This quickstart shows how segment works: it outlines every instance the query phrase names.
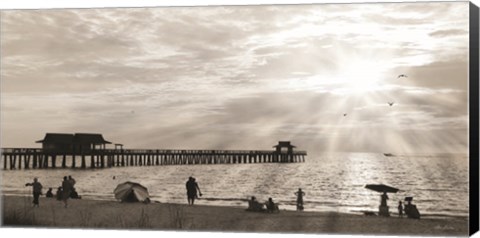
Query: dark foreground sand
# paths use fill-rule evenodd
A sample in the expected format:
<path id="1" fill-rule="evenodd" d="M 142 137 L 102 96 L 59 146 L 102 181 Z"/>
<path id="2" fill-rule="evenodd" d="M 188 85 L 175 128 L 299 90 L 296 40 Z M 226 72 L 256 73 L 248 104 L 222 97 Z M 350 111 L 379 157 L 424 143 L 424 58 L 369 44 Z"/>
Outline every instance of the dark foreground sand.
<path id="1" fill-rule="evenodd" d="M 273 214 L 248 212 L 241 208 L 213 206 L 153 203 L 149 204 L 135 203 L 124 203 L 108 201 L 84 200 L 69 200 L 69 208 L 64 208 L 63 203 L 54 199 L 40 198 L 40 208 L 32 208 L 31 197 L 2 196 L 2 204 L 2 225 L 11 227 L 22 226 L 73 228 L 129 229 L 150 230 L 176 230 L 209 231 L 252 232 L 287 233 L 347 234 L 361 234 L 443 236 L 468 236 L 468 222 L 467 218 L 427 219 L 416 220 L 394 217 L 386 218 L 382 217 L 335 213 L 283 211 Z"/>

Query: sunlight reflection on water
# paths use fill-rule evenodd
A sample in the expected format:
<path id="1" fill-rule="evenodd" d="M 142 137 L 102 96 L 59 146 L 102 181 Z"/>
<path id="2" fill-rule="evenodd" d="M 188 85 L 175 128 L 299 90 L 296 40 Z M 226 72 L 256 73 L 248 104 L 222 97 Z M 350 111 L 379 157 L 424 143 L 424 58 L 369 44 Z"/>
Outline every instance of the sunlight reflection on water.
<path id="1" fill-rule="evenodd" d="M 60 169 L 38 170 L 2 171 L 2 190 L 4 194 L 30 194 L 30 189 L 23 186 L 34 177 L 38 177 L 45 188 L 60 186 L 63 175 L 71 175 L 76 179 L 78 192 L 86 198 L 113 200 L 113 191 L 117 184 L 128 180 L 139 182 L 148 188 L 153 200 L 161 202 L 186 203 L 185 182 L 190 175 L 196 177 L 204 196 L 197 203 L 202 204 L 240 206 L 246 206 L 243 200 L 255 195 L 261 202 L 271 197 L 280 204 L 281 209 L 295 210 L 295 199 L 294 192 L 299 188 L 305 191 L 305 211 L 326 211 L 357 212 L 365 210 L 377 211 L 379 203 L 379 194 L 364 188 L 367 183 L 382 183 L 402 189 L 398 194 L 389 194 L 390 212 L 396 212 L 397 202 L 407 196 L 414 196 L 414 202 L 422 214 L 468 216 L 468 159 L 466 155 L 406 156 L 385 157 L 381 154 L 365 153 L 334 153 L 336 154 L 309 155 L 304 163 L 278 164 L 195 165 L 109 168 L 101 170 Z"/>

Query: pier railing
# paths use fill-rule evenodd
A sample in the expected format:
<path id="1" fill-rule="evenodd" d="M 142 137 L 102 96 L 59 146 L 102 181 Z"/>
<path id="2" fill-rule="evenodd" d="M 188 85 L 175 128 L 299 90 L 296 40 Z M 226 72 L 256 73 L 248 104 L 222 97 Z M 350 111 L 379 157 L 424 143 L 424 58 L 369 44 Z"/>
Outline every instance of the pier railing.
<path id="1" fill-rule="evenodd" d="M 197 164 L 227 164 L 262 163 L 293 163 L 305 161 L 306 151 L 286 151 L 250 150 L 196 150 L 174 149 L 102 149 L 94 150 L 82 153 L 48 151 L 38 148 L 1 148 L 1 156 L 3 160 L 4 169 L 26 169 L 55 168 L 59 167 L 66 168 L 103 168 L 133 166 L 188 165 Z M 70 162 L 67 166 L 67 161 Z"/>

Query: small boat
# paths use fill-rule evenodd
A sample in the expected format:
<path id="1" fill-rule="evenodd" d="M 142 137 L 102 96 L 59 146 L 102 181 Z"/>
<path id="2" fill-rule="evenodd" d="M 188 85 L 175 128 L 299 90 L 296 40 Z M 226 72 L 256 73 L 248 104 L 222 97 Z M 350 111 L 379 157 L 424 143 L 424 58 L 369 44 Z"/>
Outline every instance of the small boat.
<path id="1" fill-rule="evenodd" d="M 390 153 L 385 153 L 382 155 L 389 157 L 393 157 L 394 155 Z"/>

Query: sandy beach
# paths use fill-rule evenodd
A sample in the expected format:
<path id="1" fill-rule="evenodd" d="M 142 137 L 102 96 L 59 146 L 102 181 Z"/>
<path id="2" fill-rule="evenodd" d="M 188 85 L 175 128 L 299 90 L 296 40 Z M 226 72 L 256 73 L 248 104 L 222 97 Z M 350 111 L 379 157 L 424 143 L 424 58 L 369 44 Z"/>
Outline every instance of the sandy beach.
<path id="1" fill-rule="evenodd" d="M 239 232 L 301 233 L 332 234 L 425 235 L 456 236 L 467 236 L 468 230 L 468 220 L 464 218 L 432 219 L 423 219 L 417 220 L 394 217 L 386 218 L 382 217 L 337 213 L 283 211 L 273 214 L 248 212 L 243 208 L 214 206 L 155 203 L 146 204 L 140 203 L 123 203 L 112 201 L 82 200 L 69 200 L 69 207 L 65 208 L 62 202 L 49 198 L 40 197 L 40 208 L 32 208 L 31 197 L 2 196 L 3 226 L 15 227 L 25 226 L 71 228 L 129 229 L 148 230 L 222 231 Z"/>

